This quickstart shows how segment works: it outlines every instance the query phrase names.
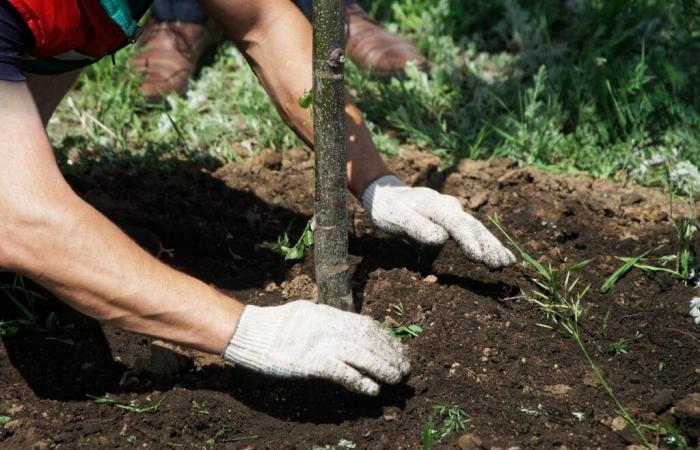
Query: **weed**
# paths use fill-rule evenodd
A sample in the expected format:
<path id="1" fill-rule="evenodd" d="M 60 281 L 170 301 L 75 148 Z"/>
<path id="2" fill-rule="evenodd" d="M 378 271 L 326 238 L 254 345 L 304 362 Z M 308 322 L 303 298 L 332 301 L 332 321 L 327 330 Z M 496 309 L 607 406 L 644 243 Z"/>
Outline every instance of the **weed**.
<path id="1" fill-rule="evenodd" d="M 12 417 L 4 415 L 0 415 L 0 425 L 4 425 L 10 421 Z"/>
<path id="2" fill-rule="evenodd" d="M 37 311 L 37 307 L 40 302 L 46 302 L 48 297 L 28 287 L 25 278 L 15 273 L 12 283 L 0 283 L 0 292 L 4 293 L 21 315 L 20 319 L 0 320 L 0 336 L 14 336 L 23 331 L 30 331 L 51 334 L 44 339 L 58 341 L 71 346 L 75 344 L 71 339 L 64 338 L 57 335 L 61 330 L 61 326 L 58 320 L 56 313 L 52 311 L 43 319 Z"/>
<path id="3" fill-rule="evenodd" d="M 628 353 L 628 345 L 633 342 L 642 338 L 643 336 L 638 330 L 633 338 L 620 338 L 610 344 L 609 348 L 609 352 L 613 355 L 619 355 Z"/>
<path id="4" fill-rule="evenodd" d="M 431 450 L 433 442 L 440 442 L 452 433 L 464 430 L 467 423 L 470 419 L 464 410 L 455 405 L 451 406 L 439 403 L 433 406 L 432 411 L 427 422 L 423 425 L 421 433 L 422 442 L 424 450 Z"/>
<path id="5" fill-rule="evenodd" d="M 684 219 L 679 223 L 674 221 L 673 226 L 677 236 L 677 247 L 674 254 L 654 257 L 649 257 L 649 255 L 659 250 L 660 246 L 647 251 L 636 257 L 617 257 L 623 264 L 606 280 L 601 289 L 603 293 L 607 292 L 622 276 L 634 268 L 647 272 L 659 272 L 666 273 L 688 284 L 697 277 L 700 266 L 700 259 L 695 254 L 693 248 L 694 235 L 699 230 L 696 220 Z"/>
<path id="6" fill-rule="evenodd" d="M 583 302 L 589 291 L 590 286 L 580 289 L 576 289 L 579 278 L 571 280 L 571 274 L 589 264 L 591 260 L 583 261 L 572 265 L 562 270 L 551 268 L 546 268 L 538 261 L 523 250 L 505 230 L 502 226 L 498 215 L 494 215 L 491 219 L 493 223 L 523 258 L 525 265 L 533 269 L 539 277 L 533 280 L 538 287 L 527 299 L 540 308 L 544 314 L 555 326 L 560 328 L 575 341 L 581 353 L 597 377 L 606 393 L 614 403 L 617 411 L 634 430 L 644 445 L 648 448 L 652 447 L 641 428 L 620 402 L 595 362 L 586 348 L 581 336 L 580 324 L 587 311 Z M 540 324 L 548 328 L 553 328 L 552 326 Z"/>
<path id="7" fill-rule="evenodd" d="M 277 238 L 277 245 L 274 249 L 274 251 L 283 255 L 285 260 L 297 260 L 303 258 L 307 249 L 313 246 L 314 240 L 313 232 L 311 229 L 311 222 L 309 221 L 306 225 L 300 237 L 294 246 L 289 246 L 290 242 L 289 237 L 287 232 Z"/>
<path id="8" fill-rule="evenodd" d="M 403 305 L 400 301 L 398 304 L 391 304 L 391 309 L 398 317 L 402 318 L 405 314 L 405 310 Z"/>
<path id="9" fill-rule="evenodd" d="M 407 325 L 401 325 L 397 327 L 393 327 L 389 329 L 390 334 L 396 338 L 401 339 L 405 337 L 416 337 L 423 332 L 423 328 L 416 324 L 409 324 Z"/>
<path id="10" fill-rule="evenodd" d="M 137 437 L 134 435 L 129 435 L 126 439 L 127 443 L 132 445 L 136 444 L 137 440 Z"/>
<path id="11" fill-rule="evenodd" d="M 638 263 L 644 259 L 653 250 L 649 250 L 636 257 L 630 258 L 625 258 L 617 257 L 625 263 L 613 272 L 605 281 L 601 288 L 601 292 L 605 293 L 609 291 L 615 283 Z"/>
<path id="12" fill-rule="evenodd" d="M 391 335 L 400 340 L 405 337 L 416 337 L 423 332 L 423 328 L 417 324 L 405 323 L 402 319 L 401 323 L 393 327 L 387 327 L 387 330 Z M 398 304 L 392 304 L 389 311 L 393 312 L 398 318 L 403 319 L 406 313 L 404 306 L 400 301 Z"/>
<path id="13" fill-rule="evenodd" d="M 93 399 L 96 404 L 100 404 L 112 406 L 124 410 L 128 412 L 139 414 L 149 413 L 153 413 L 158 412 L 161 402 L 162 404 L 163 399 L 154 404 L 149 405 L 145 406 L 136 406 L 131 404 L 120 402 L 107 396 L 94 396 L 88 394 L 87 397 Z"/>

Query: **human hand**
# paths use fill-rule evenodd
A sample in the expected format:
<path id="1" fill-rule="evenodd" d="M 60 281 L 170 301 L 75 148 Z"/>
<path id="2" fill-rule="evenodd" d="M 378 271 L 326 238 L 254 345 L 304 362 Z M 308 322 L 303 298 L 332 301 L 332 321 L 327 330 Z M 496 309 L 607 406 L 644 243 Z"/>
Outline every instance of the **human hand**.
<path id="1" fill-rule="evenodd" d="M 515 257 L 482 223 L 463 211 L 460 203 L 455 197 L 441 194 L 431 189 L 422 187 L 413 188 L 406 185 L 394 175 L 385 175 L 368 186 L 361 196 L 362 203 L 375 225 L 382 230 L 392 233 L 405 234 L 422 244 L 431 245 L 443 245 L 450 236 L 456 241 L 469 259 L 482 263 L 491 268 L 499 268 L 515 263 Z"/>
<path id="2" fill-rule="evenodd" d="M 314 377 L 332 380 L 355 392 L 368 395 L 377 395 L 379 391 L 379 382 L 397 384 L 410 370 L 410 365 L 404 354 L 402 345 L 371 318 L 303 300 L 298 300 L 280 306 L 266 307 L 246 306 L 240 318 L 236 329 L 224 353 L 224 359 L 259 372 L 285 378 L 309 378 Z"/>

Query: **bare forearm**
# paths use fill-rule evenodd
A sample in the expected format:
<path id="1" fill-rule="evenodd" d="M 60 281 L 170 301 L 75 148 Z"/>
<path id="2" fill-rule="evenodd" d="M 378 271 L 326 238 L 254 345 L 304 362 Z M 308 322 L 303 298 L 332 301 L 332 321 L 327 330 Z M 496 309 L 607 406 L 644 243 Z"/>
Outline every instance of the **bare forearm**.
<path id="1" fill-rule="evenodd" d="M 0 118 L 0 133 L 3 137 L 0 147 L 0 226 L 0 266 L 22 273 L 37 281 L 75 308 L 93 317 L 110 322 L 125 329 L 158 337 L 210 352 L 221 352 L 228 343 L 243 305 L 193 278 L 169 268 L 142 250 L 102 215 L 78 197 L 67 184 L 59 172 L 40 119 L 26 86 L 16 83 L 0 82 Z"/>
<path id="2" fill-rule="evenodd" d="M 25 229 L 26 240 L 17 242 L 22 246 L 16 254 L 16 268 L 44 286 L 74 308 L 90 316 L 127 330 L 162 338 L 204 351 L 219 353 L 224 349 L 232 333 L 242 306 L 204 283 L 168 267 L 145 252 L 98 212 L 75 197 L 63 200 L 59 205 L 45 205 L 45 214 Z"/>
<path id="3" fill-rule="evenodd" d="M 309 23 L 295 6 L 289 0 L 260 0 L 253 2 L 246 0 L 205 0 L 203 4 L 245 54 L 266 90 L 277 106 L 285 122 L 309 145 L 313 146 L 313 130 L 308 109 L 300 108 L 297 100 L 312 87 L 312 32 Z M 346 103 L 346 123 L 348 138 L 347 166 L 348 170 L 348 187 L 353 194 L 359 195 L 369 183 L 380 175 L 387 172 L 387 168 L 378 154 L 360 112 L 348 99 Z"/>

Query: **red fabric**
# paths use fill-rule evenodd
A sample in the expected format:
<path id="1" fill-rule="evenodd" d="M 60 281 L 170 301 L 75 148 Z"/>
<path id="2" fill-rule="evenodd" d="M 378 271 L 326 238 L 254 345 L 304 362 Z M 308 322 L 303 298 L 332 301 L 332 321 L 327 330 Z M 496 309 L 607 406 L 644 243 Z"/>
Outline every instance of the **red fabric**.
<path id="1" fill-rule="evenodd" d="M 34 36 L 35 46 L 27 51 L 33 56 L 41 58 L 57 56 L 72 50 L 76 50 L 87 55 L 98 57 L 112 52 L 121 47 L 125 40 L 125 36 L 117 24 L 113 22 L 102 8 L 98 0 L 9 0 L 10 4 L 19 12 Z"/>

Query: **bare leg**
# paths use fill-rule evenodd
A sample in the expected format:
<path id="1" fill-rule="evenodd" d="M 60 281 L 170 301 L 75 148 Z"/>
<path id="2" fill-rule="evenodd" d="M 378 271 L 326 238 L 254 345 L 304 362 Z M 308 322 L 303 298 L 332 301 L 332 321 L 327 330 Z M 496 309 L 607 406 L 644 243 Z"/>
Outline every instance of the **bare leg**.
<path id="1" fill-rule="evenodd" d="M 214 17 L 245 55 L 267 91 L 274 101 L 287 124 L 308 144 L 312 145 L 313 133 L 309 118 L 309 111 L 299 107 L 298 100 L 312 85 L 312 30 L 308 21 L 294 4 L 287 0 L 200 0 L 210 17 Z M 349 100 L 346 104 L 346 123 L 348 135 L 348 184 L 351 191 L 358 196 L 371 181 L 388 171 L 376 150 L 358 109 Z"/>

